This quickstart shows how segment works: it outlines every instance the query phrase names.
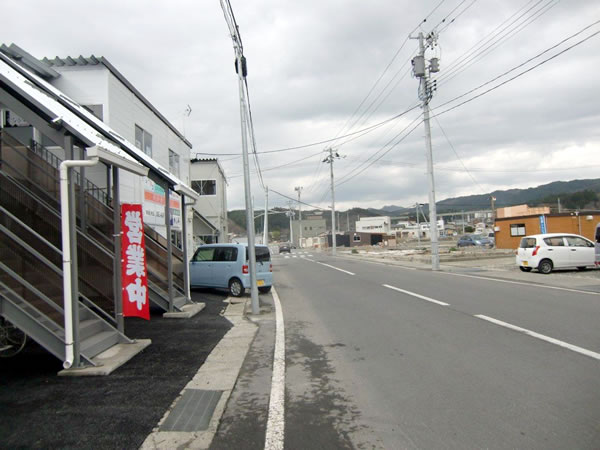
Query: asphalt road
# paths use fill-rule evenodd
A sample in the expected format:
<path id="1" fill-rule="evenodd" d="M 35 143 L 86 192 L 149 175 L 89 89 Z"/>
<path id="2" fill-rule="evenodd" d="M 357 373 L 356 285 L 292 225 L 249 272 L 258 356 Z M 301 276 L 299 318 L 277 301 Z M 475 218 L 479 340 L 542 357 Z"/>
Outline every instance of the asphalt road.
<path id="1" fill-rule="evenodd" d="M 452 449 L 487 448 L 600 449 L 600 359 L 599 295 L 577 291 L 576 279 L 571 289 L 553 289 L 527 283 L 515 284 L 504 280 L 482 279 L 477 272 L 437 273 L 305 253 L 273 257 L 276 286 L 282 303 L 286 330 L 286 379 L 285 448 L 405 448 Z"/>

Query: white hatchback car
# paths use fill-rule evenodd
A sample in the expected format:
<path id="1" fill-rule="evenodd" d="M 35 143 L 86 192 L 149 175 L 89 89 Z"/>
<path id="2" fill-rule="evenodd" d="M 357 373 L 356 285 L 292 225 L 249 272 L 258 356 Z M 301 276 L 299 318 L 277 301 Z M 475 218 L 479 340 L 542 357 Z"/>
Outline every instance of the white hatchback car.
<path id="1" fill-rule="evenodd" d="M 516 257 L 516 262 L 520 269 L 527 272 L 536 269 L 541 273 L 548 274 L 554 269 L 575 267 L 581 271 L 589 267 L 598 265 L 595 254 L 595 244 L 587 238 L 579 235 L 563 233 L 549 233 L 527 236 L 522 238 Z"/>

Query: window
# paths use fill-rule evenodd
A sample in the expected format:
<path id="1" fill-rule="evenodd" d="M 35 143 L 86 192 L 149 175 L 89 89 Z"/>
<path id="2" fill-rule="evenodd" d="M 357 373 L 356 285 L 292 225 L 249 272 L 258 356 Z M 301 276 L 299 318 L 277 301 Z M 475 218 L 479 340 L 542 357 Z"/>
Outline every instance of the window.
<path id="1" fill-rule="evenodd" d="M 359 235 L 354 235 L 353 237 L 353 241 L 356 242 L 360 242 L 361 240 L 361 236 Z"/>
<path id="2" fill-rule="evenodd" d="M 526 235 L 525 228 L 525 224 L 511 224 L 510 227 L 510 235 L 513 236 L 524 236 Z"/>
<path id="3" fill-rule="evenodd" d="M 234 247 L 216 247 L 214 255 L 213 260 L 221 262 L 235 262 L 237 259 L 238 249 Z"/>
<path id="4" fill-rule="evenodd" d="M 135 143 L 136 147 L 140 149 L 149 156 L 152 156 L 152 135 L 141 128 L 137 125 L 135 125 Z"/>
<path id="5" fill-rule="evenodd" d="M 566 239 L 569 246 L 570 247 L 593 247 L 594 245 L 586 240 L 582 238 L 579 237 L 565 236 L 565 240 Z"/>
<path id="6" fill-rule="evenodd" d="M 216 180 L 200 180 L 198 181 L 192 181 L 192 189 L 196 192 L 201 196 L 216 195 Z"/>
<path id="7" fill-rule="evenodd" d="M 174 175 L 179 178 L 180 176 L 180 158 L 178 154 L 169 149 L 169 171 Z"/>
<path id="8" fill-rule="evenodd" d="M 199 248 L 196 252 L 193 258 L 194 263 L 195 262 L 204 261 L 212 261 L 215 250 L 215 248 L 213 247 L 209 247 L 205 248 Z"/>
<path id="9" fill-rule="evenodd" d="M 520 247 L 521 248 L 535 248 L 537 243 L 535 238 L 524 238 L 521 240 Z"/>
<path id="10" fill-rule="evenodd" d="M 256 262 L 258 263 L 265 262 L 269 262 L 270 260 L 270 253 L 268 248 L 266 247 L 255 247 L 255 252 Z M 248 261 L 248 249 L 246 246 L 246 261 Z"/>
<path id="11" fill-rule="evenodd" d="M 549 246 L 564 246 L 564 241 L 562 237 L 552 237 L 550 238 L 544 238 L 544 242 Z"/>

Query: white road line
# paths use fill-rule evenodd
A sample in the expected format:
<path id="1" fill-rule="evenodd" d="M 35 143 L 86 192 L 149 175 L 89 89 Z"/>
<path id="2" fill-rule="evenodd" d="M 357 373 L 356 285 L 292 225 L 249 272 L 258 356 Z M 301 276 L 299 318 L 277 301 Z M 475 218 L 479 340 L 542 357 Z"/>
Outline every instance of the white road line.
<path id="1" fill-rule="evenodd" d="M 573 292 L 591 295 L 600 295 L 600 292 L 594 292 L 582 290 L 561 287 L 553 286 L 548 286 L 519 281 L 503 280 L 495 278 L 474 275 L 460 274 L 449 272 L 439 271 L 435 273 L 437 273 L 455 276 L 480 279 L 494 281 L 504 283 L 522 285 L 539 288 L 558 290 L 562 291 Z"/>
<path id="2" fill-rule="evenodd" d="M 284 446 L 285 416 L 285 334 L 282 308 L 280 300 L 274 286 L 271 290 L 276 310 L 276 331 L 272 380 L 270 397 L 268 418 L 266 430 L 265 445 L 264 449 L 271 450 L 282 450 Z"/>
<path id="3" fill-rule="evenodd" d="M 475 315 L 475 317 L 488 321 L 493 323 L 528 335 L 545 341 L 568 349 L 577 352 L 595 359 L 600 360 L 600 354 L 565 342 L 540 334 L 533 331 L 510 324 L 484 315 Z"/>
<path id="4" fill-rule="evenodd" d="M 390 285 L 384 284 L 383 285 L 383 286 L 393 290 L 395 290 L 411 296 L 419 298 L 442 306 L 449 306 L 449 304 L 444 302 L 439 301 L 428 297 L 417 294 L 413 292 L 401 289 Z"/>
<path id="5" fill-rule="evenodd" d="M 317 261 L 307 258 L 305 258 L 306 260 L 320 264 L 325 266 L 339 271 L 350 275 L 355 275 L 355 273 L 344 270 L 334 266 Z"/>

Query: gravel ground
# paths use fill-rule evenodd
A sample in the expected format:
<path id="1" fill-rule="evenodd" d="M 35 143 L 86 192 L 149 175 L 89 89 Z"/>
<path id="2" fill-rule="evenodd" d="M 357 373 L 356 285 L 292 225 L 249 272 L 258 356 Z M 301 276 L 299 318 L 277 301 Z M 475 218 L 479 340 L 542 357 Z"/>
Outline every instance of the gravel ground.
<path id="1" fill-rule="evenodd" d="M 206 303 L 206 308 L 196 316 L 187 320 L 163 319 L 161 311 L 153 311 L 149 322 L 135 318 L 126 318 L 125 333 L 131 338 L 151 338 L 152 345 L 107 377 L 60 377 L 56 374 L 61 368 L 61 362 L 32 341 L 18 356 L 0 361 L 0 448 L 106 448 L 137 449 L 156 425 L 182 389 L 198 370 L 208 355 L 232 325 L 220 314 L 226 306 L 224 295 L 211 291 L 193 292 L 192 299 Z"/>

